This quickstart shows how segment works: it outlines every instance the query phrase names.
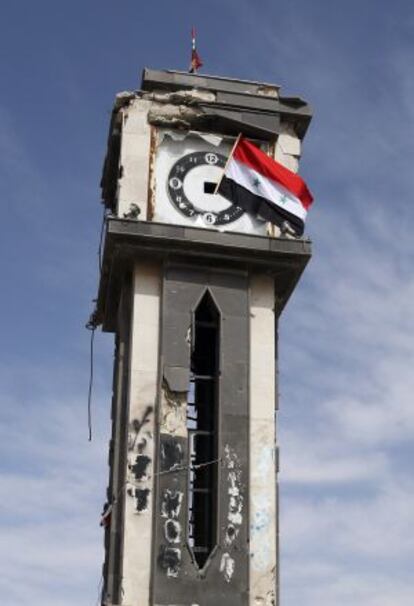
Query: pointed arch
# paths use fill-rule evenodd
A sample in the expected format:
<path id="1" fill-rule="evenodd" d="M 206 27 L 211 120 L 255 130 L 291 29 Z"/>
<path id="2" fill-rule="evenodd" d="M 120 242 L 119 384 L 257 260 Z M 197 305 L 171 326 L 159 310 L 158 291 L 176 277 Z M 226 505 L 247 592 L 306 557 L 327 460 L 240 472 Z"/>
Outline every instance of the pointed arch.
<path id="1" fill-rule="evenodd" d="M 191 367 L 187 409 L 187 423 L 189 446 L 188 505 L 188 542 L 195 562 L 200 569 L 204 567 L 217 542 L 218 504 L 218 391 L 220 360 L 220 312 L 209 290 L 207 288 L 193 312 Z"/>

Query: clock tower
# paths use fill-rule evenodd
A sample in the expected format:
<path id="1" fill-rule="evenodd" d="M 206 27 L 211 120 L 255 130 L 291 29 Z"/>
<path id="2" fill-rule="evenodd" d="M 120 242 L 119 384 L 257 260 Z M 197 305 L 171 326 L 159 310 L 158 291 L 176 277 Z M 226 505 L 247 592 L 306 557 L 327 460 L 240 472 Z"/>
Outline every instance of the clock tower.
<path id="1" fill-rule="evenodd" d="M 102 603 L 107 606 L 269 606 L 278 604 L 278 451 L 276 435 L 277 387 L 277 328 L 280 315 L 310 257 L 310 241 L 281 235 L 279 229 L 214 193 L 235 140 L 240 133 L 292 171 L 297 171 L 302 141 L 312 116 L 308 105 L 297 97 L 283 97 L 277 85 L 178 72 L 144 69 L 140 91 L 119 94 L 114 104 L 101 186 L 106 213 L 106 230 L 95 322 L 115 335 L 115 350 L 107 504 L 104 512 L 105 544 Z"/>

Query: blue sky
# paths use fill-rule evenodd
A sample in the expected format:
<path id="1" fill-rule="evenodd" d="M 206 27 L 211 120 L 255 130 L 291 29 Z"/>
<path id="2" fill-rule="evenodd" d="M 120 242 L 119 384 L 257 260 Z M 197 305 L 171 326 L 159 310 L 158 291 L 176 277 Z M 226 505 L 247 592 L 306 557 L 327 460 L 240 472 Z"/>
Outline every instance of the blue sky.
<path id="1" fill-rule="evenodd" d="M 142 67 L 187 69 L 189 54 L 189 29 L 196 24 L 205 73 L 280 83 L 284 94 L 300 94 L 314 106 L 315 116 L 305 142 L 301 170 L 316 198 L 306 229 L 314 244 L 314 257 L 281 319 L 280 392 L 282 606 L 412 606 L 414 599 L 412 564 L 414 557 L 414 480 L 412 471 L 414 423 L 413 204 L 414 103 L 414 5 L 411 1 L 356 0 L 291 0 L 287 4 L 271 0 L 140 2 L 17 0 L 3 8 L 1 21 L 0 176 L 3 227 L 0 242 L 2 281 L 1 313 L 0 410 L 0 528 L 1 592 L 3 605 L 95 606 L 102 562 L 102 535 L 98 520 L 107 481 L 107 450 L 113 337 L 97 334 L 93 443 L 87 443 L 86 402 L 88 376 L 88 333 L 83 329 L 96 289 L 98 236 L 101 213 L 99 182 L 112 103 L 118 91 L 138 88 Z"/>

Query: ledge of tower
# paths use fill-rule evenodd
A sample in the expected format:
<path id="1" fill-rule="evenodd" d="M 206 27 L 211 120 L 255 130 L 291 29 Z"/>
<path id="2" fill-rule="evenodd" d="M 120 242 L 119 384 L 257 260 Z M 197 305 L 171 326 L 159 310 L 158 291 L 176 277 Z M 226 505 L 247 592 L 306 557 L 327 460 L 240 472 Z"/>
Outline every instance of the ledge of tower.
<path id="1" fill-rule="evenodd" d="M 205 91 L 213 94 L 215 98 L 204 102 L 201 98 L 198 104 L 201 108 L 206 107 L 213 113 L 215 107 L 222 107 L 222 112 L 228 109 L 233 111 L 237 109 L 258 114 L 272 114 L 282 116 L 286 120 L 292 122 L 299 138 L 303 139 L 312 117 L 312 111 L 308 103 L 299 97 L 281 96 L 279 85 L 260 82 L 205 75 L 169 70 L 156 70 L 145 68 L 142 73 L 141 90 L 149 92 L 170 92 L 190 90 Z M 240 116 L 242 124 L 247 116 Z M 276 129 L 267 133 L 278 134 Z"/>
<path id="2" fill-rule="evenodd" d="M 103 330 L 111 332 L 115 330 L 119 299 L 124 279 L 132 269 L 135 262 L 144 259 L 157 260 L 162 264 L 173 260 L 198 265 L 226 268 L 230 273 L 233 269 L 266 273 L 275 277 L 276 315 L 280 315 L 296 285 L 311 256 L 311 241 L 303 239 L 274 238 L 211 230 L 157 223 L 114 218 L 108 218 L 97 306 L 97 321 L 103 326 Z"/>

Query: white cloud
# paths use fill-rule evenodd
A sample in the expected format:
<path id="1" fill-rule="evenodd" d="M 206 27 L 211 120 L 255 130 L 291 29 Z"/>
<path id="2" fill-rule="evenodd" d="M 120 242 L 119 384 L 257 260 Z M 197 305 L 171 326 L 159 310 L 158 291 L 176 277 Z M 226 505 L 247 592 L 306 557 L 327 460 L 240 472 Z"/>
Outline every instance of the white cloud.
<path id="1" fill-rule="evenodd" d="M 370 606 L 411 606 L 414 598 L 412 584 L 409 578 L 400 578 L 390 572 L 386 573 L 371 571 L 365 571 L 352 564 L 345 564 L 333 565 L 328 562 L 324 563 L 314 562 L 308 560 L 304 561 L 297 557 L 292 561 L 286 561 L 287 574 L 282 574 L 286 584 L 282 586 L 282 603 L 286 606 L 294 606 L 301 604 L 308 606 L 315 604 L 319 606 L 348 606 L 352 604 Z"/>
<path id="2" fill-rule="evenodd" d="M 411 531 L 414 506 L 414 485 L 410 477 L 401 475 L 398 479 L 384 478 L 383 484 L 362 494 L 356 489 L 343 491 L 336 495 L 334 491 L 328 496 L 316 493 L 312 498 L 305 493 L 282 497 L 281 543 L 282 547 L 282 595 L 284 604 L 325 605 L 346 606 L 350 603 L 377 606 L 408 605 L 414 602 L 411 565 L 414 555 L 414 539 Z"/>
<path id="3" fill-rule="evenodd" d="M 333 432 L 328 438 L 320 434 L 316 434 L 310 430 L 307 434 L 303 432 L 283 432 L 281 442 L 283 447 L 281 457 L 281 481 L 285 484 L 310 485 L 339 484 L 378 482 L 389 471 L 390 465 L 386 455 L 380 452 L 359 452 L 355 449 L 350 449 L 348 445 L 340 442 Z"/>
<path id="4" fill-rule="evenodd" d="M 291 558 L 295 553 L 299 556 L 314 555 L 316 559 L 346 560 L 364 562 L 364 566 L 372 559 L 378 563 L 386 561 L 392 564 L 396 558 L 405 559 L 414 557 L 414 535 L 406 530 L 411 526 L 414 504 L 414 484 L 407 475 L 401 474 L 393 479 L 387 478 L 376 487 L 371 485 L 364 491 L 338 491 L 332 490 L 310 495 L 303 491 L 287 495 L 282 499 L 282 541 L 283 551 Z"/>
<path id="5" fill-rule="evenodd" d="M 80 605 L 91 606 L 96 602 L 103 558 L 103 537 L 99 522 L 101 507 L 105 499 L 105 489 L 107 482 L 107 452 L 104 426 L 100 418 L 95 425 L 95 436 L 92 443 L 87 443 L 85 400 L 85 394 L 64 393 L 64 383 L 60 384 L 49 377 L 48 391 L 54 392 L 54 397 L 42 395 L 38 386 L 33 381 L 33 391 L 29 396 L 21 397 L 7 385 L 8 406 L 1 411 L 0 435 L 0 455 L 2 462 L 2 480 L 0 484 L 0 558 L 2 565 L 0 588 L 5 606 L 27 606 L 32 603 L 48 606 L 69 606 L 75 602 Z M 99 400 L 98 392 L 94 397 Z"/>

